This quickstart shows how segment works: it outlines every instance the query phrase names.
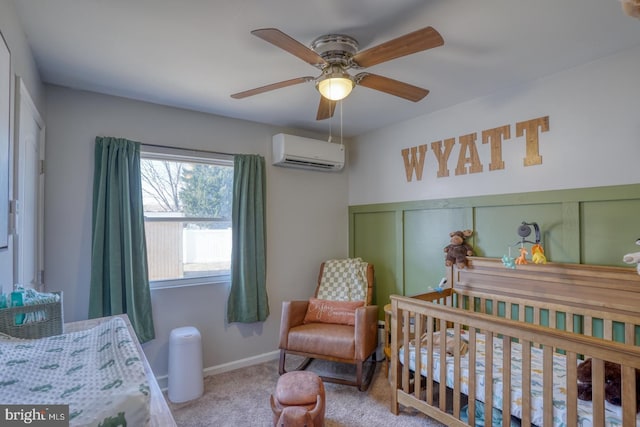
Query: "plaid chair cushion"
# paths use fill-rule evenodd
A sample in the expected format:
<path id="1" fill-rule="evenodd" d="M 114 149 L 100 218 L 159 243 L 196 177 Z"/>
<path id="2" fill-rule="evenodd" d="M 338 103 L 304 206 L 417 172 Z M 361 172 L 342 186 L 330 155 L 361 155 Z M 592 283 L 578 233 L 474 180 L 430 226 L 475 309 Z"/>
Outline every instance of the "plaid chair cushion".
<path id="1" fill-rule="evenodd" d="M 318 289 L 317 298 L 336 301 L 366 301 L 368 288 L 367 277 L 367 269 L 368 263 L 359 258 L 349 258 L 347 259 L 329 260 L 325 262 L 319 288 Z"/>

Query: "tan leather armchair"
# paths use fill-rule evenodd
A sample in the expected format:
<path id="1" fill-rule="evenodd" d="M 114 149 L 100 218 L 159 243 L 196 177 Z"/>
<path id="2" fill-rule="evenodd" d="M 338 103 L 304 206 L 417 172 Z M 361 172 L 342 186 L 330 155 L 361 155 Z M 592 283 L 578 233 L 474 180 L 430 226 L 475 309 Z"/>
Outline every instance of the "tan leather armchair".
<path id="1" fill-rule="evenodd" d="M 324 381 L 357 386 L 359 390 L 364 391 L 368 388 L 375 366 L 376 359 L 378 312 L 377 306 L 371 304 L 373 295 L 374 277 L 374 269 L 372 264 L 366 264 L 364 275 L 366 279 L 366 293 L 364 305 L 355 309 L 355 315 L 354 324 L 339 324 L 309 321 L 305 322 L 305 318 L 309 305 L 309 301 L 283 301 L 279 346 L 280 350 L 279 371 L 280 375 L 286 373 L 285 366 L 286 354 L 292 354 L 305 356 L 305 360 L 295 370 L 305 369 L 314 358 L 338 362 L 356 364 L 356 378 L 352 381 L 347 379 L 321 376 Z M 322 263 L 318 279 L 318 284 L 314 297 L 318 298 L 326 263 Z M 371 356 L 371 367 L 364 374 L 363 366 Z M 325 296 L 321 292 L 320 299 Z"/>

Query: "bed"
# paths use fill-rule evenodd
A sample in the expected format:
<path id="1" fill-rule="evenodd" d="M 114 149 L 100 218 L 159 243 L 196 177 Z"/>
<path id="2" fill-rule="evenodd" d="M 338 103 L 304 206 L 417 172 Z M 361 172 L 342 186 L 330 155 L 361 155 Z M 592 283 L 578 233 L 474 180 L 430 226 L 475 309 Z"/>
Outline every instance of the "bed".
<path id="1" fill-rule="evenodd" d="M 397 415 L 403 406 L 413 408 L 449 426 L 481 425 L 594 426 L 640 426 L 640 418 L 636 412 L 636 370 L 640 368 L 640 276 L 631 268 L 555 263 L 518 265 L 516 269 L 506 268 L 499 259 L 471 257 L 468 269 L 451 268 L 446 275 L 449 288 L 411 297 L 391 295 L 391 411 Z M 619 407 L 604 400 L 604 360 L 620 364 L 622 375 L 622 401 Z M 592 401 L 578 400 L 577 366 L 584 358 L 592 358 L 594 383 Z"/>
<path id="2" fill-rule="evenodd" d="M 126 315 L 122 315 L 65 324 L 63 334 L 37 339 L 20 339 L 3 336 L 0 340 L 0 362 L 2 369 L 0 376 L 0 402 L 10 405 L 34 405 L 57 404 L 69 405 L 69 422 L 71 426 L 127 425 L 146 426 L 176 426 L 173 418 Z"/>

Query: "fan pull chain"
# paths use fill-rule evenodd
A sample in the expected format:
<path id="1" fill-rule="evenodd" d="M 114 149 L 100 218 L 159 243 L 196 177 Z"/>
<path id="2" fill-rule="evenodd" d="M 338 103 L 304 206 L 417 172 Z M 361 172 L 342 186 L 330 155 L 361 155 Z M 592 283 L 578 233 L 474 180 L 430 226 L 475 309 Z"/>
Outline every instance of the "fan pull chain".
<path id="1" fill-rule="evenodd" d="M 328 142 L 332 142 L 332 125 L 333 117 L 330 117 L 329 120 L 330 127 L 329 128 L 329 135 Z"/>
<path id="2" fill-rule="evenodd" d="M 343 107 L 342 109 L 343 104 L 342 100 L 339 100 L 340 114 L 340 143 L 342 147 L 343 145 Z"/>

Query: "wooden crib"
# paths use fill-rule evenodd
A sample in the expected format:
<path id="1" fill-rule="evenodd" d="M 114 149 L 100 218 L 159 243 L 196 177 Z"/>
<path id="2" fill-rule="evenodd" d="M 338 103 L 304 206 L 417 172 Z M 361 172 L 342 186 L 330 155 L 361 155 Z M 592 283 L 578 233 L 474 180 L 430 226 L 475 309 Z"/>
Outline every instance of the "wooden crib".
<path id="1" fill-rule="evenodd" d="M 640 369 L 640 277 L 633 268 L 554 263 L 518 265 L 516 269 L 506 268 L 499 259 L 472 257 L 468 269 L 453 268 L 448 272 L 448 289 L 411 297 L 391 296 L 391 411 L 397 415 L 401 406 L 411 407 L 449 426 L 476 425 L 476 410 L 484 409 L 484 426 L 493 426 L 492 418 L 502 420 L 502 425 L 509 426 L 514 414 L 521 425 L 568 426 L 582 425 L 605 426 L 637 426 L 637 387 L 635 369 Z M 621 364 L 622 398 L 621 407 L 605 402 L 604 360 Z M 586 357 L 592 357 L 592 403 L 578 400 L 577 365 Z M 435 339 L 441 332 L 450 336 L 449 354 L 440 350 L 446 340 Z M 500 390 L 511 390 L 507 396 Z M 476 353 L 482 346 L 484 354 Z"/>

